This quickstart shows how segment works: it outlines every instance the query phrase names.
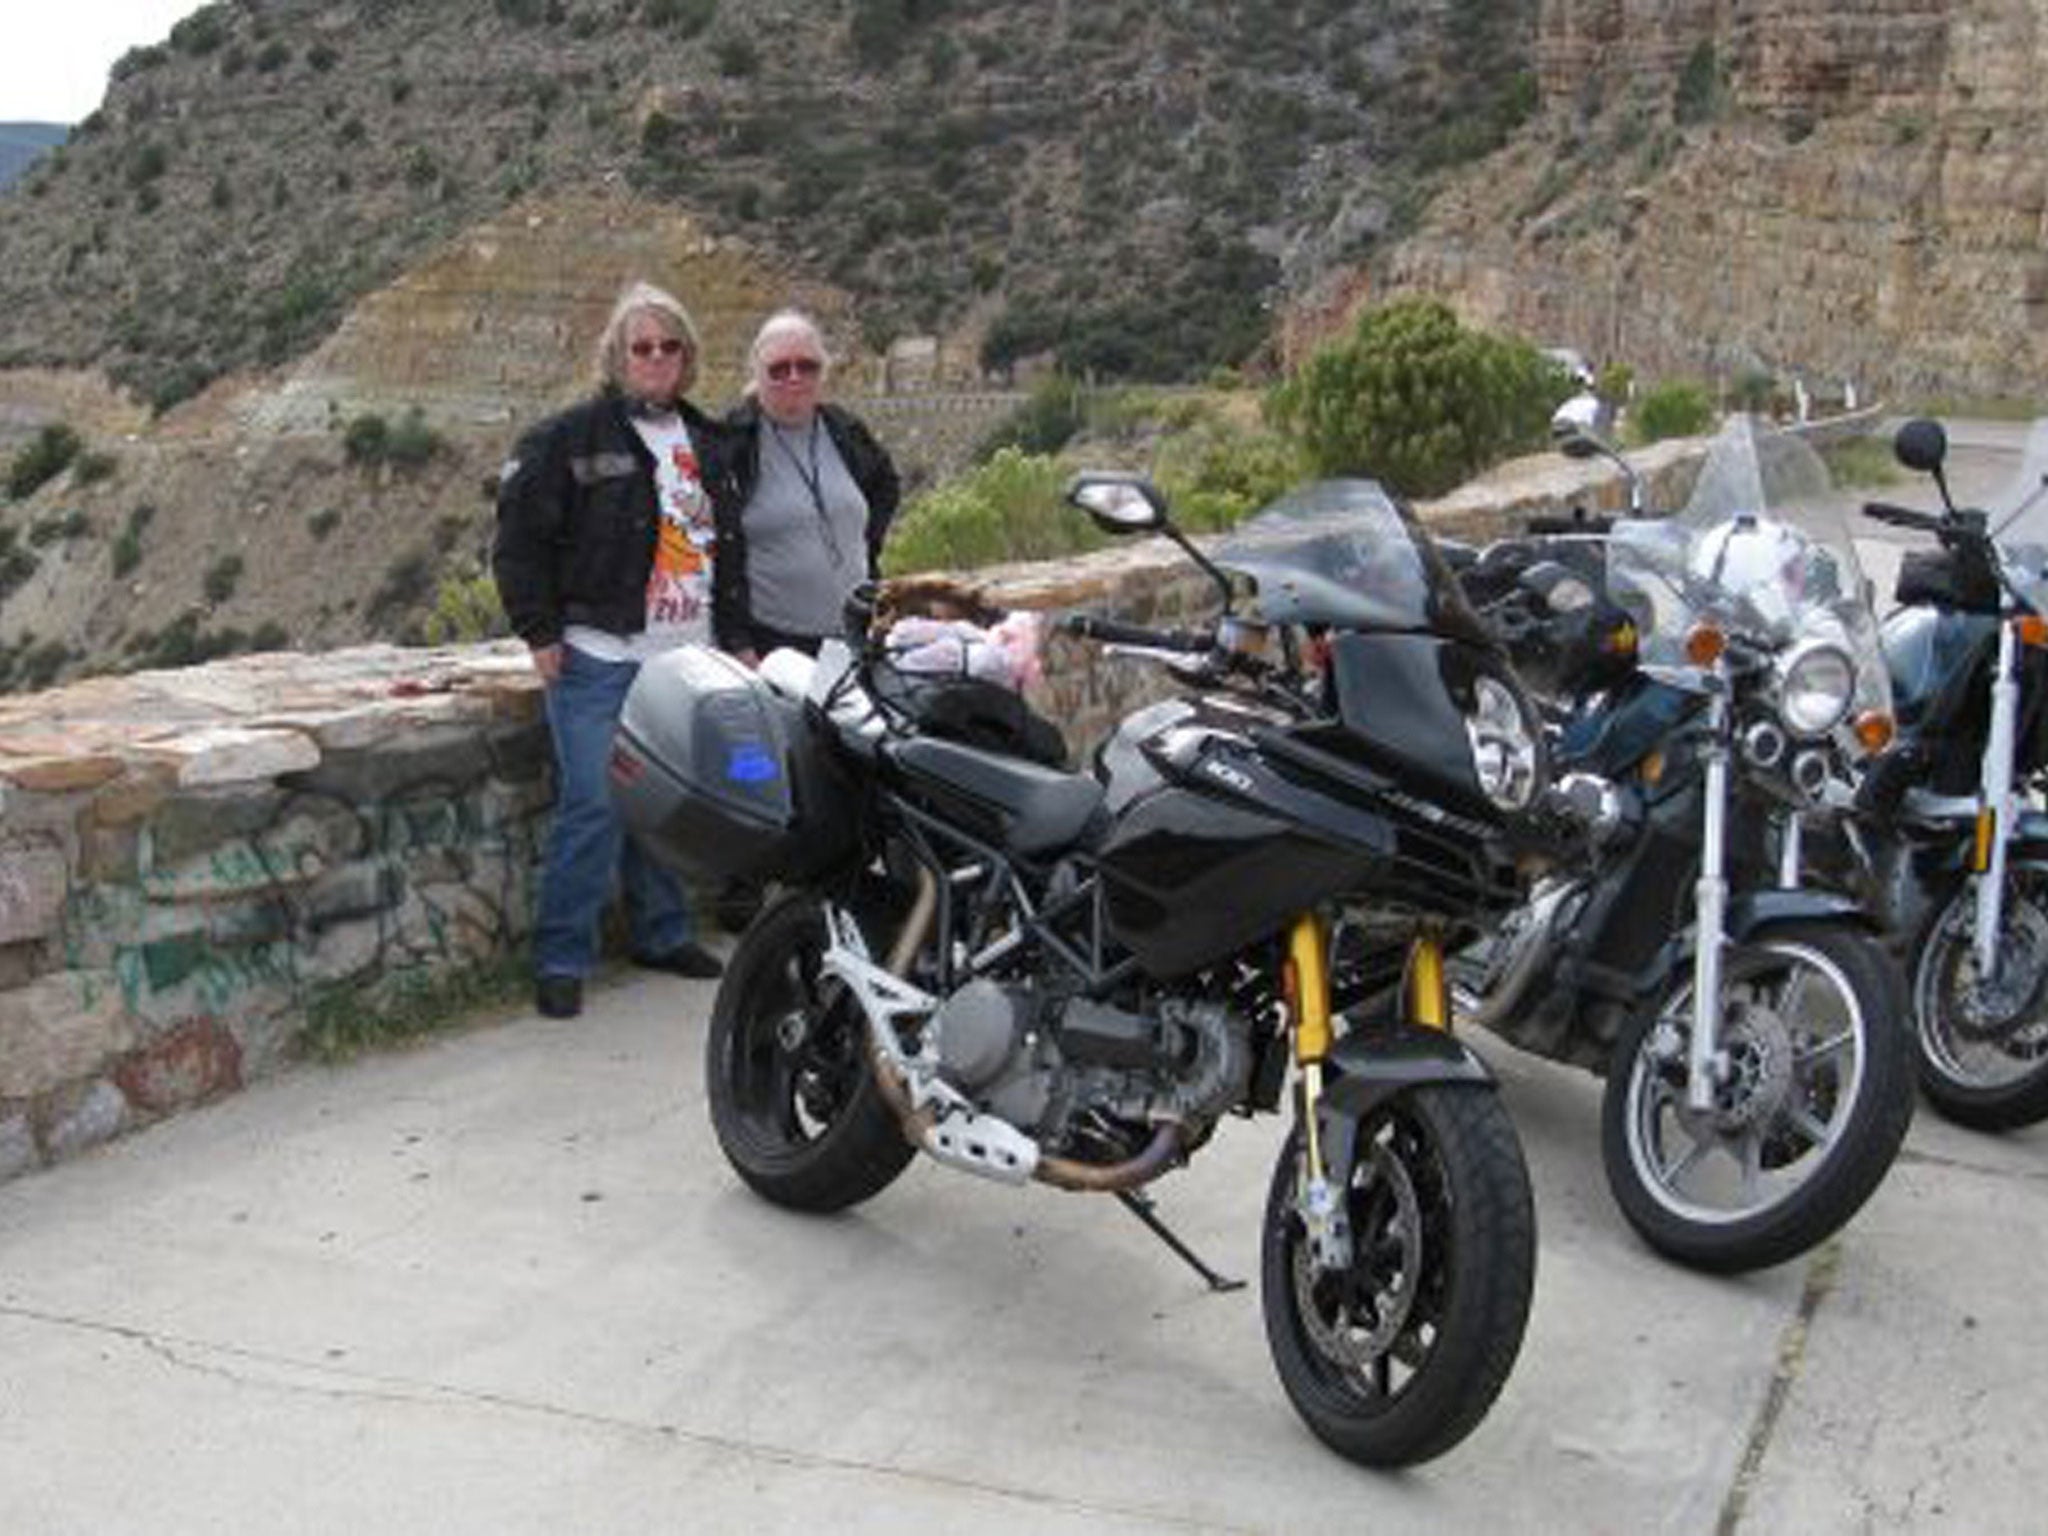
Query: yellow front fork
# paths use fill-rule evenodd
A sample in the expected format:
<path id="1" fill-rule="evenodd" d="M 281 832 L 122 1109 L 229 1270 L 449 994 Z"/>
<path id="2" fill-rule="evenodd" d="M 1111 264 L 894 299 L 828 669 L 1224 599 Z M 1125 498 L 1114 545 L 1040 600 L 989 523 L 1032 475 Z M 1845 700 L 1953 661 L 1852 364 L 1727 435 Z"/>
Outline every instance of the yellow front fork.
<path id="1" fill-rule="evenodd" d="M 1331 1003 L 1327 927 L 1312 913 L 1296 918 L 1288 933 L 1285 990 L 1293 1022 L 1295 1060 L 1301 1072 L 1302 1120 L 1306 1140 L 1307 1174 L 1312 1181 L 1324 1178 L 1316 1108 L 1322 1092 L 1322 1063 L 1335 1042 Z M 1409 1024 L 1444 1031 L 1451 1027 L 1451 1001 L 1440 931 L 1432 926 L 1420 930 L 1410 954 L 1407 976 L 1407 1012 Z"/>

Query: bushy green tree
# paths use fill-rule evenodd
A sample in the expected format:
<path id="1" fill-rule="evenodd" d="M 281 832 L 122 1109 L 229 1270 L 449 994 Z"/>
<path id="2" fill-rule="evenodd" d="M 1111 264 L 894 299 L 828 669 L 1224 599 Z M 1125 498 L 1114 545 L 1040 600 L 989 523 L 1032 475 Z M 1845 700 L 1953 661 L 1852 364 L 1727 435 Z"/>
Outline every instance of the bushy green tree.
<path id="1" fill-rule="evenodd" d="M 1321 348 L 1275 390 L 1268 404 L 1275 422 L 1299 443 L 1316 474 L 1366 475 L 1407 496 L 1437 496 L 1511 453 L 1543 445 L 1550 413 L 1572 390 L 1563 372 L 1527 343 L 1464 327 L 1445 303 L 1429 299 L 1403 299 L 1362 313 L 1349 336 Z"/>
<path id="2" fill-rule="evenodd" d="M 1674 380 L 1660 383 L 1643 394 L 1630 413 L 1630 439 L 1638 445 L 1669 438 L 1700 435 L 1711 428 L 1715 414 L 1711 398 L 1705 387 L 1693 381 Z"/>

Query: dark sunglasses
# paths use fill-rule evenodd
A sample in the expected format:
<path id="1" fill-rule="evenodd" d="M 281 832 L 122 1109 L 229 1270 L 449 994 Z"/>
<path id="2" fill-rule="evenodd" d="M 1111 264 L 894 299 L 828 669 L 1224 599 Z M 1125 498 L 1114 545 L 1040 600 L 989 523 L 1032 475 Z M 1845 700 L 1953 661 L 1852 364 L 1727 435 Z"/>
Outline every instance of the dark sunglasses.
<path id="1" fill-rule="evenodd" d="M 765 372 L 770 379 L 779 382 L 784 382 L 794 377 L 815 377 L 822 372 L 822 362 L 812 356 L 774 361 L 766 365 Z"/>
<path id="2" fill-rule="evenodd" d="M 642 339 L 629 343 L 629 351 L 634 357 L 644 359 L 659 353 L 662 357 L 673 357 L 682 354 L 685 344 L 681 339 L 670 337 L 658 341 Z"/>

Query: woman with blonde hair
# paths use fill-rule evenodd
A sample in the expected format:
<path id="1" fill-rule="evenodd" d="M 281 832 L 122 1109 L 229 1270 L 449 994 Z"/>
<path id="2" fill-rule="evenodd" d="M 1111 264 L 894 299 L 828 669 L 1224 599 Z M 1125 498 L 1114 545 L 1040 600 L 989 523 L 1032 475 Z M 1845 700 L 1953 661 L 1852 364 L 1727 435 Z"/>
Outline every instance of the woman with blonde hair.
<path id="1" fill-rule="evenodd" d="M 630 842 L 612 804 L 605 770 L 626 693 L 644 660 L 685 642 L 712 643 L 717 530 L 738 515 L 729 432 L 684 398 L 696 375 L 699 334 L 679 300 L 651 284 L 633 283 L 621 294 L 597 346 L 599 386 L 594 396 L 536 425 L 521 440 L 500 478 L 493 570 L 505 611 L 547 686 L 546 709 L 555 755 L 557 797 L 544 860 L 534 942 L 537 1007 L 552 1018 L 580 1012 L 583 980 L 597 965 L 599 920 L 617 874 L 625 889 L 634 962 L 687 977 L 716 977 L 720 962 L 694 942 L 682 884 Z"/>

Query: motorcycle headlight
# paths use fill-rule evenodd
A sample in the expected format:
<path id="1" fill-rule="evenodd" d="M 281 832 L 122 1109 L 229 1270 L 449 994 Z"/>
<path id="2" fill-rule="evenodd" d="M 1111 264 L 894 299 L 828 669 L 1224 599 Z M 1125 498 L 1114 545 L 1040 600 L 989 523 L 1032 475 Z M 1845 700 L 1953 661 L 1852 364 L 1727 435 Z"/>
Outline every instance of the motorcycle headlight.
<path id="1" fill-rule="evenodd" d="M 1542 786 L 1543 760 L 1536 723 L 1528 716 L 1516 694 L 1497 678 L 1483 675 L 1474 680 L 1472 706 L 1465 719 L 1479 784 L 1491 803 L 1504 811 L 1522 811 L 1532 804 Z"/>
<path id="2" fill-rule="evenodd" d="M 1825 734 L 1844 720 L 1854 700 L 1856 681 L 1855 661 L 1843 648 L 1820 641 L 1797 648 L 1783 658 L 1779 682 L 1779 709 L 1787 727 L 1796 735 L 1809 738 Z"/>

